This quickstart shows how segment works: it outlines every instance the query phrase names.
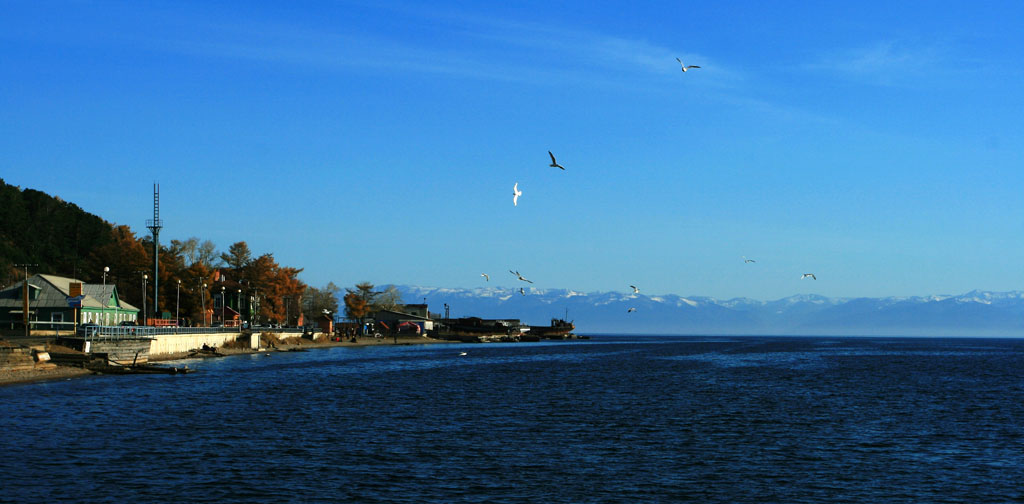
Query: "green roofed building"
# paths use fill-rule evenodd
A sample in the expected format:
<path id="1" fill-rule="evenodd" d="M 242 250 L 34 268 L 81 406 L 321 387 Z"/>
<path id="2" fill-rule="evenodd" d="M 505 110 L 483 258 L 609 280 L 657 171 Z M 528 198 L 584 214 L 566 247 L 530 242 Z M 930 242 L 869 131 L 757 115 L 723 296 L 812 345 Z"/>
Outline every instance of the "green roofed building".
<path id="1" fill-rule="evenodd" d="M 71 283 L 82 283 L 80 324 L 91 323 L 102 325 L 117 325 L 124 321 L 136 321 L 140 310 L 120 299 L 115 285 L 89 284 L 71 278 L 42 274 L 36 274 L 28 278 L 29 290 L 29 318 L 32 329 L 70 329 L 75 323 L 74 309 L 70 302 Z M 0 290 L 0 327 L 11 328 L 21 325 L 23 318 L 23 280 Z"/>

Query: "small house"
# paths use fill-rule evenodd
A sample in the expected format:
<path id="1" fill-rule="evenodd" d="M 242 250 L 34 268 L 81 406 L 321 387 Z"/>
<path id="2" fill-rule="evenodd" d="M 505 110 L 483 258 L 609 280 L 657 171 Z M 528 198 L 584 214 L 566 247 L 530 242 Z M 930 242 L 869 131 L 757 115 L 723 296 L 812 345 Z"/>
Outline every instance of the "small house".
<path id="1" fill-rule="evenodd" d="M 100 325 L 117 325 L 125 321 L 136 321 L 140 310 L 121 300 L 114 284 L 88 284 L 76 279 L 46 274 L 37 274 L 28 278 L 28 299 L 30 324 L 33 329 L 48 330 L 72 330 L 76 322 L 75 309 L 81 310 L 77 324 L 94 323 Z M 0 291 L 0 327 L 13 328 L 22 324 L 24 313 L 24 281 L 20 281 Z M 72 288 L 74 284 L 81 284 L 81 295 L 72 296 Z"/>

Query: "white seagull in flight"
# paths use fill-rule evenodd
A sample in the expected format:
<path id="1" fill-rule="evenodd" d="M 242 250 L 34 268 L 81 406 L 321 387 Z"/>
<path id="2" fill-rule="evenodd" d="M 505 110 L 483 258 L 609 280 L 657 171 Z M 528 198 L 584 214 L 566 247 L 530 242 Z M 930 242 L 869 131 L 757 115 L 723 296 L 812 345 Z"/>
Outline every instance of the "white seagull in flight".
<path id="1" fill-rule="evenodd" d="M 630 307 L 627 311 L 627 313 L 635 312 L 637 309 L 634 307 Z"/>
<path id="2" fill-rule="evenodd" d="M 816 276 L 812 273 L 806 273 L 801 276 L 801 280 L 806 278 L 809 277 L 813 279 L 811 280 L 816 280 Z"/>
<path id="3" fill-rule="evenodd" d="M 565 170 L 565 168 L 559 164 L 557 162 L 555 158 L 555 157 L 551 151 L 548 151 L 551 161 L 550 167 L 556 167 Z"/>
<path id="4" fill-rule="evenodd" d="M 635 286 L 634 285 L 630 285 L 630 286 L 633 290 L 634 294 L 635 294 L 639 293 L 639 289 Z"/>
<path id="5" fill-rule="evenodd" d="M 529 283 L 533 283 L 533 282 L 525 278 L 517 271 L 508 270 L 511 271 L 509 272 L 517 276 L 518 280 L 524 281 Z"/>
<path id="6" fill-rule="evenodd" d="M 520 294 L 524 296 L 526 295 L 524 288 L 521 287 L 519 290 Z"/>
<path id="7" fill-rule="evenodd" d="M 744 263 L 756 263 L 756 261 L 751 259 L 747 259 L 744 255 L 742 258 L 743 258 Z"/>
<path id="8" fill-rule="evenodd" d="M 683 72 L 685 72 L 689 69 L 694 68 L 701 68 L 700 66 L 692 65 L 686 66 L 688 65 L 683 64 L 682 60 L 681 59 L 677 57 L 677 60 L 681 66 L 682 73 Z"/>
<path id="9" fill-rule="evenodd" d="M 480 275 L 484 277 L 486 281 L 489 281 L 489 275 L 485 273 L 480 273 L 482 274 Z"/>
<path id="10" fill-rule="evenodd" d="M 513 195 L 514 195 L 513 200 L 514 206 L 517 206 L 517 202 L 518 198 L 522 195 L 522 193 L 518 188 L 518 182 L 516 182 L 514 186 Z"/>

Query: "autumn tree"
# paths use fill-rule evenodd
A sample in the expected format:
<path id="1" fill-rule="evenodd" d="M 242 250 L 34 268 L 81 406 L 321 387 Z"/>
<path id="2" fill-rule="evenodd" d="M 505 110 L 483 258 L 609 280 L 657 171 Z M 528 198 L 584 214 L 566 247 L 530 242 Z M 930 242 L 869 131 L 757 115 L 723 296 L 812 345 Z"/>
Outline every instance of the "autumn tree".
<path id="1" fill-rule="evenodd" d="M 249 265 L 252 261 L 251 252 L 246 242 L 242 241 L 234 243 L 229 247 L 229 251 L 221 254 L 220 258 L 228 267 L 234 270 L 239 271 Z"/>
<path id="2" fill-rule="evenodd" d="M 395 310 L 402 300 L 400 291 L 393 285 L 388 285 L 383 291 L 375 291 L 375 286 L 369 282 L 361 282 L 353 288 L 347 288 L 345 297 L 346 315 L 352 319 L 360 319 L 371 313 L 382 310 Z"/>
<path id="3" fill-rule="evenodd" d="M 345 294 L 344 299 L 346 317 L 351 320 L 356 321 L 360 320 L 368 315 L 370 311 L 367 303 L 357 293 L 349 291 Z"/>
<path id="4" fill-rule="evenodd" d="M 394 310 L 402 304 L 402 297 L 401 293 L 395 285 L 388 285 L 384 290 L 377 293 L 372 304 L 371 311 L 386 310 Z"/>
<path id="5" fill-rule="evenodd" d="M 326 286 L 320 289 L 310 286 L 306 288 L 302 302 L 304 315 L 308 319 L 314 319 L 320 317 L 326 311 L 332 314 L 336 314 L 338 310 L 338 303 L 337 294 L 341 289 L 332 282 L 328 282 Z"/>
<path id="6" fill-rule="evenodd" d="M 128 226 L 120 225 L 112 229 L 110 242 L 93 250 L 86 262 L 90 275 L 84 275 L 83 280 L 92 283 L 102 283 L 104 267 L 110 268 L 105 280 L 107 284 L 115 284 L 120 295 L 123 300 L 142 309 L 142 275 L 152 269 L 152 260 L 150 251 Z"/>
<path id="7" fill-rule="evenodd" d="M 290 318 L 298 316 L 299 311 L 292 308 L 294 301 L 300 299 L 307 289 L 306 285 L 297 278 L 302 269 L 281 266 L 274 260 L 273 255 L 268 253 L 262 255 L 251 261 L 246 267 L 247 279 L 246 287 L 251 289 L 248 295 L 250 302 L 254 304 L 257 311 L 258 320 L 253 322 L 282 322 L 287 325 L 291 325 Z"/>

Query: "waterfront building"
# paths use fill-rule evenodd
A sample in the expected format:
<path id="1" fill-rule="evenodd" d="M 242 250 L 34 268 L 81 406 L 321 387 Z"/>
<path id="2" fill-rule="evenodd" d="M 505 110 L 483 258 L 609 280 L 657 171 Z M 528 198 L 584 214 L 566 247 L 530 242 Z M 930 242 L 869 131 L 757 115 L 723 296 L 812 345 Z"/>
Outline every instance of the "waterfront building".
<path id="1" fill-rule="evenodd" d="M 380 310 L 369 315 L 376 323 L 383 323 L 390 331 L 404 331 L 406 327 L 414 325 L 419 329 L 412 329 L 419 334 L 424 334 L 434 330 L 434 322 L 429 316 L 429 312 L 426 304 L 407 304 L 405 305 L 397 305 L 391 310 Z"/>
<path id="2" fill-rule="evenodd" d="M 36 274 L 28 278 L 29 292 L 29 316 L 31 328 L 35 330 L 71 330 L 75 324 L 75 309 L 80 310 L 79 324 L 92 323 L 100 325 L 117 325 L 123 322 L 134 322 L 138 320 L 139 309 L 121 299 L 114 284 L 88 284 L 76 279 L 46 274 Z M 0 291 L 0 328 L 11 329 L 22 326 L 23 316 L 24 281 L 20 281 Z M 75 283 L 81 285 L 80 295 L 72 296 Z"/>

